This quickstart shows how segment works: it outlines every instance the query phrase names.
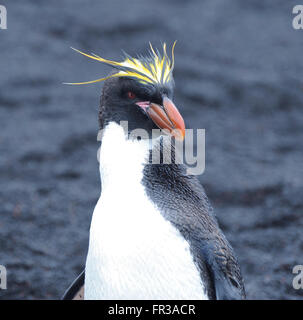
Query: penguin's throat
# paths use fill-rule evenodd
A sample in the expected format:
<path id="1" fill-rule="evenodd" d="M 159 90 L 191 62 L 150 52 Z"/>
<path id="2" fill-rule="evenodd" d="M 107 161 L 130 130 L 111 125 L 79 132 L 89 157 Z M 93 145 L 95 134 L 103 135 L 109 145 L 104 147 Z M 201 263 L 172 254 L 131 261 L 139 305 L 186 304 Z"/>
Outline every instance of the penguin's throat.
<path id="1" fill-rule="evenodd" d="M 122 184 L 127 181 L 133 181 L 140 182 L 142 179 L 144 166 L 148 163 L 152 142 L 146 139 L 137 140 L 129 139 L 122 126 L 114 122 L 110 122 L 105 128 L 103 134 L 101 143 L 99 164 L 102 188 L 110 184 Z"/>

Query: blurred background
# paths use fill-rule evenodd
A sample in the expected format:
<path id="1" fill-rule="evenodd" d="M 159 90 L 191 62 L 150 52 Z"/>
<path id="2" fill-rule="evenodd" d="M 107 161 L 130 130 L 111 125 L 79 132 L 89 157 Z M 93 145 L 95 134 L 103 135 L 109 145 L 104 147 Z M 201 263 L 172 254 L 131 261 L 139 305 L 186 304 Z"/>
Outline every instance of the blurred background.
<path id="1" fill-rule="evenodd" d="M 101 84 L 82 86 L 68 86 L 61 83 L 92 80 L 104 76 L 111 70 L 107 67 L 73 52 L 70 47 L 98 54 L 106 58 L 120 60 L 122 49 L 132 55 L 146 53 L 149 40 L 159 49 L 162 41 L 166 41 L 170 47 L 174 40 L 178 40 L 175 52 L 175 101 L 185 119 L 188 128 L 206 128 L 206 172 L 199 177 L 213 206 L 220 224 L 235 250 L 240 262 L 249 299 L 303 299 L 303 291 L 292 288 L 292 267 L 303 262 L 303 109 L 303 30 L 294 30 L 292 26 L 292 9 L 297 1 L 271 0 L 207 0 L 127 1 L 71 0 L 59 1 L 1 0 L 8 12 L 8 30 L 0 30 L 0 264 L 6 266 L 8 273 L 8 290 L 0 290 L 0 299 L 58 299 L 84 266 L 87 252 L 90 219 L 100 191 L 97 157 L 97 116 Z"/>

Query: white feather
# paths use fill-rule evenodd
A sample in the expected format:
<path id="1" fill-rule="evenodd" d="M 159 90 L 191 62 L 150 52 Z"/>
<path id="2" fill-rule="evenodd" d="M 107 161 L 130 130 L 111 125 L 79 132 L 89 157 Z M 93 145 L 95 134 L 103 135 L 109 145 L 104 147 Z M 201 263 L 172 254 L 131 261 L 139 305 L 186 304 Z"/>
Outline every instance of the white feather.
<path id="1" fill-rule="evenodd" d="M 199 273 L 191 255 L 188 243 L 174 226 L 164 218 L 147 196 L 141 183 L 144 165 L 149 149 L 149 141 L 135 141 L 127 140 L 122 127 L 115 123 L 110 123 L 106 128 L 103 136 L 100 154 L 100 171 L 102 183 L 102 192 L 93 214 L 90 231 L 89 249 L 86 264 L 85 291 L 85 299 L 207 299 Z"/>

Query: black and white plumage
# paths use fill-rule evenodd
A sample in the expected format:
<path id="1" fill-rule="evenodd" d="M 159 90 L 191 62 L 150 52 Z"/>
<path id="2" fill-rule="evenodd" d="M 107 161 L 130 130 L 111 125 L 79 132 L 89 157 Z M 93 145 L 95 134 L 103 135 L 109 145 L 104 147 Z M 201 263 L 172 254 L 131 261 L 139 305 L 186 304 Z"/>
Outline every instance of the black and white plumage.
<path id="1" fill-rule="evenodd" d="M 84 284 L 84 299 L 241 299 L 245 297 L 244 287 L 239 266 L 232 249 L 219 227 L 203 188 L 196 177 L 187 175 L 185 166 L 177 164 L 153 164 L 148 161 L 153 148 L 160 148 L 163 154 L 167 151 L 161 147 L 168 136 L 155 137 L 151 148 L 149 139 L 132 139 L 120 124 L 120 121 L 128 121 L 128 131 L 141 127 L 148 132 L 158 127 L 167 129 L 177 138 L 183 138 L 185 131 L 183 119 L 172 102 L 173 90 L 173 81 L 171 73 L 168 81 L 143 82 L 138 79 L 125 76 L 107 78 L 104 84 L 101 98 L 99 117 L 100 127 L 103 131 L 100 153 L 100 172 L 102 187 L 100 198 L 95 208 L 90 229 L 90 240 L 85 272 L 66 293 L 65 298 L 75 296 Z"/>

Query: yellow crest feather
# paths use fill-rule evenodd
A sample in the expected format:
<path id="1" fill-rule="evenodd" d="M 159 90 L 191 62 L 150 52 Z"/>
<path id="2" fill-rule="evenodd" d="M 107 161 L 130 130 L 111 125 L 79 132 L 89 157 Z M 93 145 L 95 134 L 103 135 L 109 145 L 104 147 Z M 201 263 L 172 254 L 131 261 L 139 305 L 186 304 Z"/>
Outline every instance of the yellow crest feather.
<path id="1" fill-rule="evenodd" d="M 166 43 L 163 44 L 163 52 L 162 56 L 158 51 L 155 51 L 150 42 L 150 56 L 146 58 L 141 57 L 133 58 L 127 55 L 126 56 L 124 61 L 120 62 L 105 59 L 95 54 L 88 54 L 74 48 L 72 49 L 81 54 L 91 59 L 104 63 L 113 67 L 119 70 L 117 73 L 110 75 L 106 77 L 90 81 L 75 83 L 65 83 L 73 85 L 89 84 L 99 82 L 114 77 L 129 77 L 138 81 L 142 83 L 159 84 L 165 84 L 172 80 L 172 73 L 174 66 L 174 51 L 176 40 L 172 47 L 172 57 L 170 61 L 166 51 Z"/>

